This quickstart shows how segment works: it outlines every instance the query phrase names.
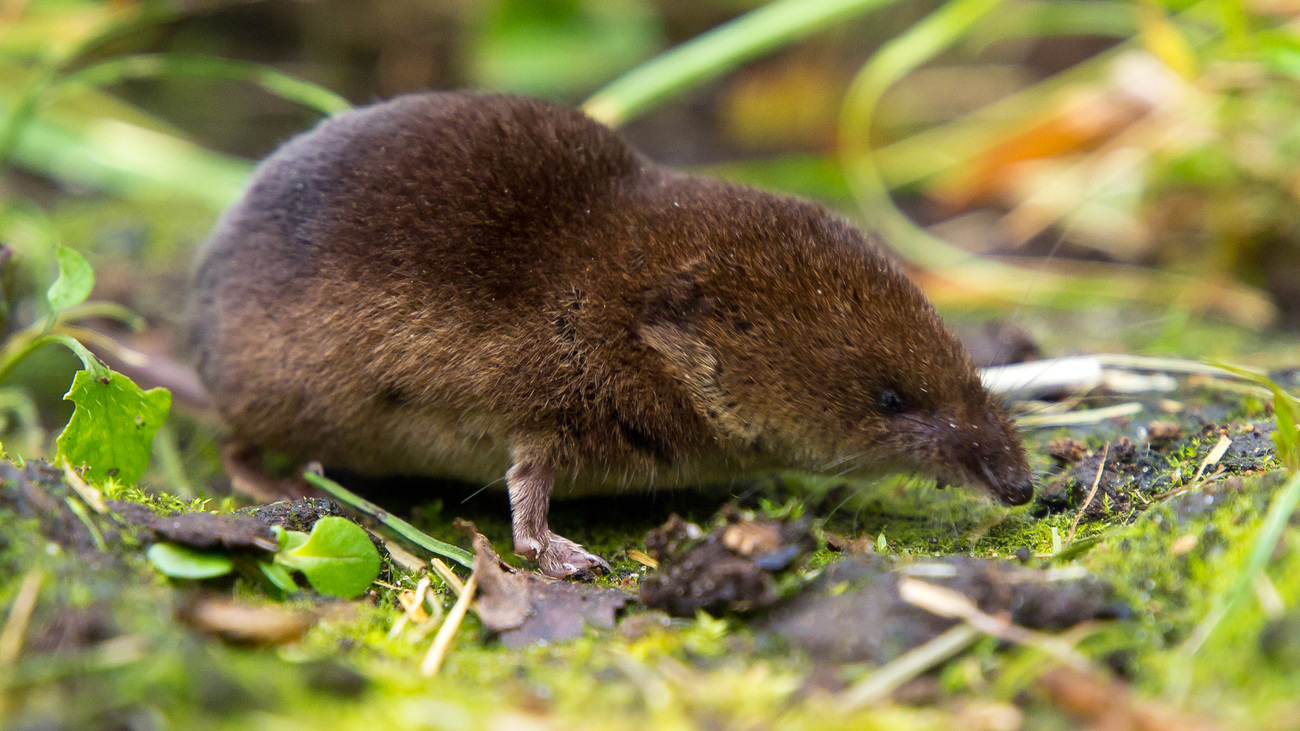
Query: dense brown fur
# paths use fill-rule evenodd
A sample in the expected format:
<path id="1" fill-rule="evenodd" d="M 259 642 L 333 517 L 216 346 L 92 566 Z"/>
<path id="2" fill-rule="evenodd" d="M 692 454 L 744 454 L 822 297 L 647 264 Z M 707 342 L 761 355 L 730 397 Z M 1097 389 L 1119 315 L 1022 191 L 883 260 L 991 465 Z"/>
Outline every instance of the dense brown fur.
<path id="1" fill-rule="evenodd" d="M 820 468 L 886 463 L 929 472 L 946 481 L 979 483 L 1006 502 L 1023 503 L 1033 494 L 1025 455 L 1012 426 L 984 391 L 965 354 L 917 288 L 875 252 L 862 233 L 817 205 L 662 169 L 626 146 L 617 135 L 569 108 L 518 97 L 426 94 L 403 97 L 332 119 L 287 144 L 261 165 L 242 200 L 224 216 L 200 261 L 192 312 L 201 376 L 237 440 L 365 473 L 449 474 L 491 482 L 508 469 L 517 547 L 555 575 L 582 573 L 600 561 L 545 528 L 551 483 L 574 490 L 704 479 L 744 464 L 791 464 Z"/>

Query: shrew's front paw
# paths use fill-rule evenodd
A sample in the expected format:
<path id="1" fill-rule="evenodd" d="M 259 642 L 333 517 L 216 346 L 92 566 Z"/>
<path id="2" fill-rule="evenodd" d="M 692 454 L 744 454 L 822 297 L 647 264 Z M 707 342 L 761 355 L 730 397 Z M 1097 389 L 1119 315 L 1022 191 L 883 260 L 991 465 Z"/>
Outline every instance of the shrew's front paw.
<path id="1" fill-rule="evenodd" d="M 543 573 L 553 578 L 589 580 L 602 573 L 611 573 L 611 568 L 608 563 L 598 556 L 588 551 L 575 542 L 551 533 L 544 547 L 536 558 Z"/>

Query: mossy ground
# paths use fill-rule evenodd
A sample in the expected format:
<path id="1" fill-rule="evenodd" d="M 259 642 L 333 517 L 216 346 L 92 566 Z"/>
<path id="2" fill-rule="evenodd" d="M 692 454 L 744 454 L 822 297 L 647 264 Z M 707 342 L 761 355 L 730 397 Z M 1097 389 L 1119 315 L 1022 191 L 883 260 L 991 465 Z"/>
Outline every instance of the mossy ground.
<path id="1" fill-rule="evenodd" d="M 239 647 L 201 634 L 178 619 L 177 609 L 201 592 L 216 592 L 254 604 L 274 604 L 253 584 L 170 582 L 155 574 L 127 538 L 99 556 L 59 544 L 35 519 L 0 509 L 0 605 L 8 618 L 25 577 L 37 571 L 44 578 L 16 660 L 0 673 L 5 728 L 368 728 L 439 729 L 656 728 L 1072 728 L 1079 724 L 1050 701 L 1037 682 L 1052 662 L 1038 649 L 986 640 L 934 670 L 898 701 L 846 712 L 834 690 L 876 670 L 862 665 L 821 668 L 758 629 L 753 617 L 740 615 L 668 621 L 634 608 L 615 630 L 590 630 L 577 640 L 510 650 L 489 639 L 472 616 L 462 625 L 439 676 L 429 680 L 416 671 L 430 638 L 389 632 L 399 612 L 393 591 L 382 589 L 355 603 L 303 597 L 279 606 L 314 612 L 317 621 L 301 642 L 275 647 Z M 617 496 L 556 504 L 554 526 L 610 559 L 616 572 L 602 582 L 633 589 L 648 570 L 627 553 L 643 547 L 645 534 L 675 512 L 708 527 L 726 501 L 763 514 L 810 514 L 821 530 L 910 561 L 931 556 L 965 555 L 1046 566 L 1077 565 L 1108 582 L 1128 615 L 1073 634 L 1079 650 L 1147 698 L 1159 698 L 1227 728 L 1300 728 L 1300 528 L 1289 526 L 1254 594 L 1235 605 L 1190 661 L 1180 646 L 1240 573 L 1273 496 L 1286 477 L 1270 454 L 1225 458 L 1226 472 L 1194 486 L 1192 477 L 1225 428 L 1231 438 L 1271 419 L 1260 398 L 1189 385 L 1174 394 L 1136 398 L 1150 407 L 1130 420 L 1028 432 L 1029 449 L 1045 483 L 1073 480 L 1047 457 L 1047 442 L 1064 437 L 1082 440 L 1093 453 L 1127 435 L 1149 476 L 1115 478 L 1116 503 L 1092 511 L 1078 524 L 1072 551 L 1051 557 L 1067 538 L 1088 485 L 1066 485 L 1062 504 L 1006 509 L 965 490 L 935 491 L 933 483 L 911 478 L 851 479 L 793 473 L 745 477 L 714 491 Z M 1108 317 L 1066 316 L 1090 350 L 1120 349 L 1282 364 L 1296 353 L 1294 342 L 1269 342 L 1252 333 L 1178 323 L 1161 325 L 1154 350 L 1119 329 L 1100 336 L 1091 329 Z M 451 489 L 430 500 L 428 484 L 372 497 L 444 541 L 461 541 L 450 520 L 469 518 L 502 550 L 510 546 L 507 504 L 500 492 Z M 178 460 L 151 475 L 145 488 L 114 494 L 165 510 L 233 509 L 233 500 L 167 492 L 179 471 L 199 494 L 215 472 L 211 432 L 178 419 L 173 434 Z M 1149 449 L 1138 430 L 1153 418 L 1177 420 L 1185 436 L 1162 450 Z M 782 589 L 794 593 L 823 566 L 841 557 L 823 545 Z M 1186 693 L 1173 681 L 1181 669 L 1191 671 Z M 1178 412 L 1161 411 L 1159 399 L 1181 402 Z M 1049 353 L 1068 350 L 1048 336 L 1043 344 Z M 434 582 L 444 604 L 451 605 L 450 591 Z"/>

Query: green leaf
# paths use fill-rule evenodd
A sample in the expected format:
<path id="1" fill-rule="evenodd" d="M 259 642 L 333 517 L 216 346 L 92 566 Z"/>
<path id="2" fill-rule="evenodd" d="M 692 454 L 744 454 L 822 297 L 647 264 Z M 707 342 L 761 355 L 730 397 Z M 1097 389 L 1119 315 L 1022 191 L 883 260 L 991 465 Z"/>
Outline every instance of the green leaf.
<path id="1" fill-rule="evenodd" d="M 151 564 L 165 575 L 175 578 L 192 579 L 204 579 L 225 575 L 233 570 L 233 561 L 229 555 L 217 552 L 199 551 L 192 548 L 172 543 L 160 542 L 150 547 L 146 555 Z"/>
<path id="2" fill-rule="evenodd" d="M 346 598 L 354 598 L 363 594 L 380 572 L 380 557 L 365 530 L 349 520 L 330 515 L 318 520 L 306 542 L 295 548 L 277 553 L 276 561 L 303 573 L 314 588 L 322 594 Z"/>
<path id="3" fill-rule="evenodd" d="M 58 279 L 47 290 L 47 298 L 53 314 L 57 314 L 86 300 L 90 294 L 95 280 L 93 269 L 80 253 L 73 249 L 63 246 L 59 246 L 56 253 L 59 269 Z"/>
<path id="4" fill-rule="evenodd" d="M 308 534 L 298 531 L 289 531 L 278 525 L 271 528 L 276 537 L 280 551 L 293 550 L 304 544 L 308 539 Z"/>
<path id="5" fill-rule="evenodd" d="M 332 480 L 306 469 L 302 474 L 303 479 L 343 503 L 373 517 L 381 523 L 414 545 L 435 555 L 446 558 L 472 570 L 475 564 L 474 555 L 462 549 L 431 537 L 376 505 L 356 495 Z"/>
<path id="6" fill-rule="evenodd" d="M 102 483 L 111 478 L 124 485 L 136 484 L 143 473 L 149 459 L 153 437 L 164 421 L 170 409 L 171 393 L 161 387 L 144 392 L 125 375 L 109 371 L 107 377 L 96 377 L 84 369 L 76 374 L 72 385 L 64 398 L 75 403 L 73 416 L 57 440 L 58 452 L 73 467 L 86 466 L 84 476 L 93 483 Z"/>
<path id="7" fill-rule="evenodd" d="M 287 594 L 298 592 L 299 588 L 291 575 L 283 566 L 270 562 L 258 561 L 257 565 L 264 577 L 275 587 Z"/>

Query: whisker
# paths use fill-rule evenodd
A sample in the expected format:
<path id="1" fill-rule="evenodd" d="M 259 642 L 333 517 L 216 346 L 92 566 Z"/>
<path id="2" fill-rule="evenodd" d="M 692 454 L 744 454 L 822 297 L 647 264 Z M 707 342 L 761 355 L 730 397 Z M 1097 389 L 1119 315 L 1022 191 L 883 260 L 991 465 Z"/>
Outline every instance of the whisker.
<path id="1" fill-rule="evenodd" d="M 484 485 L 470 494 L 461 501 L 461 505 L 466 503 L 483 492 L 501 482 L 505 482 L 506 478 L 503 474 L 503 476 Z"/>
<path id="2" fill-rule="evenodd" d="M 827 471 L 847 462 L 857 458 L 865 453 L 865 451 L 861 451 L 842 457 L 834 459 L 818 467 L 814 467 L 815 471 Z"/>
<path id="3" fill-rule="evenodd" d="M 855 470 L 859 469 L 867 464 L 871 461 L 871 455 L 865 452 L 858 454 L 858 457 L 862 460 L 853 464 L 832 476 L 832 479 L 838 479 Z"/>

